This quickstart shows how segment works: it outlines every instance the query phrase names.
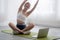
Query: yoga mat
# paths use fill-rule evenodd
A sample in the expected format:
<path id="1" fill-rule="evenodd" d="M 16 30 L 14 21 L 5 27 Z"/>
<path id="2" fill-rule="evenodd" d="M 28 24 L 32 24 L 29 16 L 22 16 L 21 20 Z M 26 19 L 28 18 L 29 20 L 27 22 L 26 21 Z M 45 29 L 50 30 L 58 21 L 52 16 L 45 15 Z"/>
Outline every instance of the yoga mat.
<path id="1" fill-rule="evenodd" d="M 23 34 L 18 34 L 15 36 L 19 36 L 27 38 L 32 38 L 32 36 L 38 34 L 34 32 L 31 32 L 31 33 L 27 35 Z M 2 30 L 1 32 L 12 35 L 14 35 L 12 30 Z"/>
<path id="2" fill-rule="evenodd" d="M 23 38 L 29 38 L 33 40 L 52 40 L 56 38 L 57 37 L 52 36 L 48 36 L 44 38 L 39 38 L 39 39 L 31 37 L 38 34 L 34 32 L 32 32 L 28 35 L 20 34 L 15 36 L 25 37 Z M 1 32 L 8 34 L 14 35 L 13 34 L 12 30 L 2 30 Z"/>

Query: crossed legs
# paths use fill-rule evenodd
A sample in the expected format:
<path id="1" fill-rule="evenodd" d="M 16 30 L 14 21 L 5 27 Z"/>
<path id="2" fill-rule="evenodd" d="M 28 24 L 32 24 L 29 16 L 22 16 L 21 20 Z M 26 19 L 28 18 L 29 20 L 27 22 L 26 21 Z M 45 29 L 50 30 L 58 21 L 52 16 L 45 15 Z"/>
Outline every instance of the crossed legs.
<path id="1" fill-rule="evenodd" d="M 10 28 L 14 31 L 23 32 L 18 28 L 11 22 L 8 24 Z"/>
<path id="2" fill-rule="evenodd" d="M 14 31 L 22 32 L 22 33 L 29 30 L 33 28 L 35 26 L 33 24 L 29 24 L 27 27 L 22 30 L 21 30 L 15 26 L 11 21 L 9 24 L 9 27 Z"/>

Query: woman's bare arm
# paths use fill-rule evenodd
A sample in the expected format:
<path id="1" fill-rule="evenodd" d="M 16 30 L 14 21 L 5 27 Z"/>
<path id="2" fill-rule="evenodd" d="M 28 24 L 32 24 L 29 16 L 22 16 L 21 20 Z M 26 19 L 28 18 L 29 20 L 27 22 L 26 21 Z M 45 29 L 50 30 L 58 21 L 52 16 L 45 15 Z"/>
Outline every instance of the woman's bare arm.
<path id="1" fill-rule="evenodd" d="M 37 0 L 36 4 L 34 6 L 30 11 L 25 14 L 28 16 L 29 16 L 36 7 L 38 3 L 39 0 Z"/>
<path id="2" fill-rule="evenodd" d="M 24 4 L 27 0 L 24 0 L 20 7 L 19 6 L 18 13 L 21 11 Z"/>

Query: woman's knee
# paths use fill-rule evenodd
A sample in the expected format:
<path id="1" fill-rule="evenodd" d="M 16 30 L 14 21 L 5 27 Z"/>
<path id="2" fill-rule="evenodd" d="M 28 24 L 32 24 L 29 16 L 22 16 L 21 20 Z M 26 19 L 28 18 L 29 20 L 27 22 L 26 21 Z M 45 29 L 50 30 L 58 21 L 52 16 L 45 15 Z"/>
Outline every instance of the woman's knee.
<path id="1" fill-rule="evenodd" d="M 12 22 L 8 22 L 10 23 L 7 25 L 11 26 L 12 24 Z"/>
<path id="2" fill-rule="evenodd" d="M 28 26 L 33 27 L 34 27 L 34 24 L 31 24 Z"/>
<path id="3" fill-rule="evenodd" d="M 34 27 L 34 24 L 30 25 L 33 27 Z"/>

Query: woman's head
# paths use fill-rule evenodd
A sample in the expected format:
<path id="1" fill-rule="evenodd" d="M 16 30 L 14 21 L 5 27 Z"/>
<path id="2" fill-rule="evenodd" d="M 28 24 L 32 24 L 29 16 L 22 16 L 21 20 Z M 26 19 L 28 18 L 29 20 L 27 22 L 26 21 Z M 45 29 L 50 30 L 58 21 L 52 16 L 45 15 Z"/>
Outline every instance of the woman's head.
<path id="1" fill-rule="evenodd" d="M 24 7 L 25 9 L 29 9 L 30 7 L 30 3 L 28 2 L 26 3 L 25 3 Z"/>

